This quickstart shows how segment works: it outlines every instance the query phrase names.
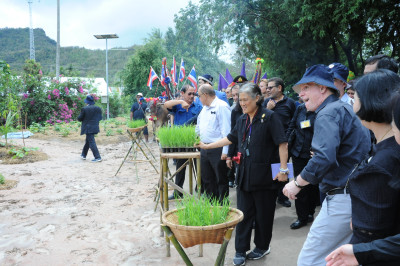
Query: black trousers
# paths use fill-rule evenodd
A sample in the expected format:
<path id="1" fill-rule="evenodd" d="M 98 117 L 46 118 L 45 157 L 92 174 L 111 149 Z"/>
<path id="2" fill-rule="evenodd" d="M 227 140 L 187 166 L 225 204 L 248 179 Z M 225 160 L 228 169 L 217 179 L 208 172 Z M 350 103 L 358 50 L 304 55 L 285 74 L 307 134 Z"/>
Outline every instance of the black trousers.
<path id="1" fill-rule="evenodd" d="M 185 180 L 186 166 L 179 172 L 178 172 L 176 176 L 175 177 L 175 184 L 182 188 Z M 176 159 L 176 170 L 177 170 L 189 159 Z M 180 196 L 182 196 L 182 193 L 176 190 L 175 189 L 175 193 Z M 197 166 L 196 163 L 196 159 L 193 160 L 195 170 Z"/>
<path id="2" fill-rule="evenodd" d="M 299 220 L 303 222 L 306 222 L 308 218 L 308 215 L 314 215 L 316 207 L 320 201 L 318 185 L 309 184 L 302 189 L 297 195 L 297 199 L 295 201 L 296 212 Z M 300 174 L 303 169 L 307 164 L 309 160 L 304 158 L 292 157 L 293 166 L 294 170 L 294 175 L 296 176 Z"/>
<path id="3" fill-rule="evenodd" d="M 215 149 L 206 150 L 202 149 L 201 152 L 200 162 L 201 168 L 201 192 L 205 193 L 209 196 L 218 199 L 221 203 L 224 198 L 229 196 L 229 189 L 228 182 L 226 160 L 221 160 L 222 148 L 217 148 Z"/>
<path id="4" fill-rule="evenodd" d="M 94 134 L 86 134 L 86 137 L 85 144 L 82 151 L 82 156 L 86 157 L 89 149 L 90 148 L 92 152 L 95 159 L 101 158 L 95 140 Z"/>
<path id="5" fill-rule="evenodd" d="M 237 208 L 242 211 L 244 215 L 244 218 L 236 227 L 235 246 L 236 252 L 246 253 L 250 248 L 251 235 L 253 226 L 253 222 L 255 222 L 254 242 L 257 248 L 267 250 L 269 247 L 272 236 L 272 233 L 277 196 L 278 194 L 278 190 L 264 190 L 249 192 L 237 189 Z"/>

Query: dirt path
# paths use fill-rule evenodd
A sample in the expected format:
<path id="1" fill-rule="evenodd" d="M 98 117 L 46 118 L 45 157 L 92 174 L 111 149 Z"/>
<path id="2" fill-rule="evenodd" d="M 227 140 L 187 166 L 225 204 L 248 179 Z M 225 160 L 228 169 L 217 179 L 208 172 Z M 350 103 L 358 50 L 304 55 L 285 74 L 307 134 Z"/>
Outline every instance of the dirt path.
<path id="1" fill-rule="evenodd" d="M 125 163 L 117 177 L 114 175 L 130 146 L 130 142 L 122 142 L 118 144 L 98 145 L 103 159 L 102 163 L 93 163 L 89 160 L 83 161 L 79 157 L 83 142 L 83 136 L 81 140 L 66 141 L 58 139 L 51 140 L 33 139 L 24 140 L 28 147 L 38 147 L 49 156 L 48 160 L 29 164 L 11 165 L 0 164 L 0 170 L 6 179 L 19 180 L 17 187 L 11 190 L 0 190 L 0 265 L 182 265 L 183 263 L 171 244 L 171 258 L 165 257 L 164 238 L 160 237 L 159 218 L 159 211 L 154 212 L 154 187 L 159 177 L 148 163 L 139 164 L 139 180 L 136 179 L 134 164 L 130 162 Z M 297 256 L 308 231 L 309 226 L 292 232 L 288 227 L 295 218 L 295 209 L 277 207 L 271 253 L 267 258 L 257 262 L 248 262 L 247 265 L 295 265 Z M 206 244 L 204 248 L 204 257 L 198 257 L 198 247 L 193 247 L 185 250 L 195 265 L 213 265 L 220 245 Z M 234 238 L 228 247 L 225 265 L 231 265 L 234 254 Z M 149 144 L 158 158 L 158 146 L 154 143 Z M 231 188 L 231 200 L 235 206 L 235 191 Z M 15 140 L 15 144 L 22 144 L 21 140 Z M 92 160 L 92 153 L 87 157 Z"/>

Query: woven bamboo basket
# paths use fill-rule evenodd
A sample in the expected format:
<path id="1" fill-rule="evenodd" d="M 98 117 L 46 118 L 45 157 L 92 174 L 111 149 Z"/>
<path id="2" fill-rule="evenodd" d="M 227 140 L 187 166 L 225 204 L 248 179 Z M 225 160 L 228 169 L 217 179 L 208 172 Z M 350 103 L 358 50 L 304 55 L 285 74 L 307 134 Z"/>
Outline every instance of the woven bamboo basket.
<path id="1" fill-rule="evenodd" d="M 243 220 L 243 213 L 239 210 L 235 208 L 230 208 L 227 219 L 225 223 L 207 226 L 189 226 L 179 225 L 178 218 L 176 212 L 178 211 L 177 209 L 165 212 L 162 217 L 163 223 L 169 227 L 174 234 L 176 238 L 181 244 L 185 248 L 194 246 L 200 244 L 209 243 L 213 243 L 222 244 L 223 242 L 225 233 L 228 228 L 234 228 L 239 222 Z"/>
<path id="2" fill-rule="evenodd" d="M 142 126 L 137 128 L 127 128 L 127 130 L 133 133 L 138 132 L 144 129 L 147 125 Z"/>

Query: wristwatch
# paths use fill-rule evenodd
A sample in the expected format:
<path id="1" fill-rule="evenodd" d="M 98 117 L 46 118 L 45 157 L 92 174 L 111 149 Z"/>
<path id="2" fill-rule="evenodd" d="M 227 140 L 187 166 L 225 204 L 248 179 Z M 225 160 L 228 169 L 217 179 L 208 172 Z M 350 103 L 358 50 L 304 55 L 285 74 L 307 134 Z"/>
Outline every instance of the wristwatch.
<path id="1" fill-rule="evenodd" d="M 288 168 L 284 169 L 283 168 L 279 168 L 279 172 L 283 174 L 289 175 L 289 169 Z"/>
<path id="2" fill-rule="evenodd" d="M 294 182 L 297 187 L 301 189 L 305 187 L 300 185 L 299 185 L 297 181 L 297 176 L 294 177 Z"/>

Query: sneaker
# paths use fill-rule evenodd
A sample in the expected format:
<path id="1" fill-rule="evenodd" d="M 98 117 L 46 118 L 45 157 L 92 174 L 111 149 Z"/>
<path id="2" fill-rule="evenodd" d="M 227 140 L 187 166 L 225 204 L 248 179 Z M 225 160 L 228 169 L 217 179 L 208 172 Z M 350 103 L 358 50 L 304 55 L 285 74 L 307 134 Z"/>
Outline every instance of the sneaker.
<path id="1" fill-rule="evenodd" d="M 80 156 L 82 160 L 86 160 L 86 157 L 82 155 Z"/>
<path id="2" fill-rule="evenodd" d="M 96 160 L 96 158 L 91 161 L 93 162 L 100 162 L 103 160 L 101 158 L 97 158 Z"/>
<path id="3" fill-rule="evenodd" d="M 270 253 L 270 247 L 266 250 L 262 250 L 256 247 L 248 254 L 247 255 L 247 259 L 252 260 L 257 260 L 262 258 L 268 254 Z"/>
<path id="4" fill-rule="evenodd" d="M 238 266 L 240 266 L 245 265 L 246 255 L 246 253 L 244 253 L 236 252 L 235 256 L 233 260 L 233 265 Z"/>

